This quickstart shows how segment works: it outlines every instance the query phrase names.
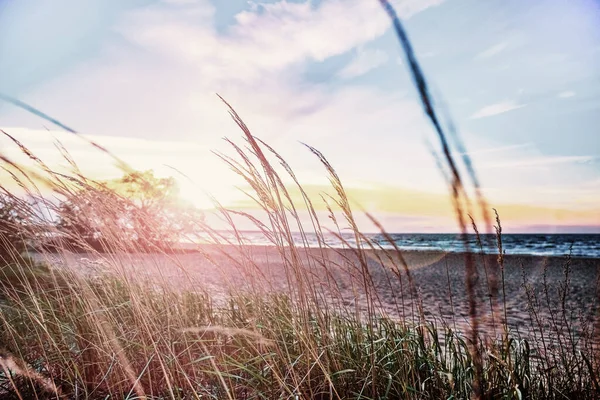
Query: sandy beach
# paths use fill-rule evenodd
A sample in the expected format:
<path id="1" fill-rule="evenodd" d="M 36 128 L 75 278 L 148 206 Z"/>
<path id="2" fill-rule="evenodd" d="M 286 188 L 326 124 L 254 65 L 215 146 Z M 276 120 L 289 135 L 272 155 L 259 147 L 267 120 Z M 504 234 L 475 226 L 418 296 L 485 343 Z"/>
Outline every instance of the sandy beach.
<path id="1" fill-rule="evenodd" d="M 277 248 L 265 246 L 204 246 L 199 253 L 173 254 L 122 254 L 118 256 L 102 254 L 37 255 L 56 265 L 63 265 L 83 273 L 94 275 L 112 273 L 147 282 L 158 287 L 165 285 L 187 290 L 205 291 L 213 295 L 217 300 L 233 293 L 286 293 L 293 296 L 302 290 L 310 292 L 331 305 L 353 311 L 366 309 L 370 299 L 382 314 L 398 319 L 403 318 L 419 322 L 419 302 L 425 319 L 441 321 L 464 330 L 469 324 L 469 302 L 466 287 L 465 254 L 416 251 L 402 253 L 409 268 L 407 273 L 395 252 L 366 251 L 366 263 L 361 263 L 356 253 L 350 249 L 340 250 L 299 249 L 298 253 L 300 269 L 286 264 Z M 473 259 L 478 275 L 475 288 L 478 321 L 483 332 L 500 333 L 499 324 L 504 317 L 504 309 L 511 330 L 524 334 L 533 329 L 552 330 L 552 325 L 560 327 L 571 322 L 579 334 L 585 329 L 583 321 L 589 320 L 598 314 L 600 259 L 586 258 L 572 258 L 568 263 L 568 291 L 564 291 L 567 258 L 506 255 L 504 261 L 504 281 L 495 255 L 474 254 Z M 416 290 L 411 290 L 411 279 Z"/>

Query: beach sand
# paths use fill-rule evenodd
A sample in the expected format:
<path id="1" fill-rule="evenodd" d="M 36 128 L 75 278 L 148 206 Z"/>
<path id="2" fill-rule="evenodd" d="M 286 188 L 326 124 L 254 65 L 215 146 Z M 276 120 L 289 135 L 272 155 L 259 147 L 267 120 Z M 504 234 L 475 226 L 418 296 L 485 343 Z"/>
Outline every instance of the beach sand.
<path id="1" fill-rule="evenodd" d="M 408 274 L 394 251 L 366 251 L 366 263 L 361 263 L 355 252 L 350 249 L 340 250 L 300 249 L 295 256 L 299 261 L 292 266 L 285 263 L 284 259 L 294 259 L 290 252 L 284 258 L 275 247 L 259 246 L 203 246 L 200 253 L 172 254 L 124 254 L 117 256 L 98 254 L 43 255 L 53 264 L 61 264 L 87 274 L 117 273 L 158 286 L 167 285 L 184 290 L 207 291 L 218 299 L 233 293 L 287 293 L 294 296 L 300 291 L 314 293 L 313 297 L 350 312 L 365 311 L 370 301 L 382 315 L 419 322 L 422 316 L 462 330 L 468 329 L 471 321 L 469 299 L 466 287 L 465 254 L 416 251 L 402 253 L 408 266 Z M 553 257 L 506 255 L 504 259 L 504 280 L 496 255 L 473 254 L 472 258 L 478 274 L 474 292 L 477 319 L 481 332 L 501 334 L 500 323 L 506 314 L 511 331 L 527 336 L 533 328 L 549 334 L 552 329 L 564 329 L 566 324 L 571 324 L 578 335 L 585 333 L 586 323 L 599 314 L 599 295 L 600 259 Z M 562 297 L 560 287 L 565 288 L 565 265 L 569 265 L 567 293 Z"/>

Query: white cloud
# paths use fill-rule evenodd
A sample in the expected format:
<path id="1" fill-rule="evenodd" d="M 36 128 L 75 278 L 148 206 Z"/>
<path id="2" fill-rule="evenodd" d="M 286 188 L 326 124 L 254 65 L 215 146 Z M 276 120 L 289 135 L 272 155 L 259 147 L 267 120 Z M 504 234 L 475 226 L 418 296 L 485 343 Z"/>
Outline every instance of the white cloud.
<path id="1" fill-rule="evenodd" d="M 397 12 L 400 17 L 405 19 L 426 9 L 435 6 L 442 4 L 446 0 L 391 0 L 390 2 L 395 8 Z"/>
<path id="2" fill-rule="evenodd" d="M 509 152 L 517 149 L 521 149 L 530 147 L 534 144 L 530 142 L 526 143 L 506 145 L 503 145 L 495 147 L 490 147 L 471 150 L 466 153 L 461 153 L 461 155 L 465 155 L 472 156 L 477 155 L 494 153 L 503 152 Z"/>
<path id="3" fill-rule="evenodd" d="M 575 96 L 577 94 L 573 91 L 565 91 L 558 94 L 559 99 L 560 98 L 570 98 Z"/>
<path id="4" fill-rule="evenodd" d="M 524 107 L 526 104 L 519 104 L 512 100 L 508 100 L 486 106 L 482 108 L 478 111 L 471 115 L 470 119 L 476 119 L 488 117 L 497 115 L 501 114 Z"/>
<path id="5" fill-rule="evenodd" d="M 476 150 L 470 153 L 473 164 L 484 187 L 484 191 L 491 202 L 514 203 L 527 204 L 532 206 L 543 207 L 573 208 L 582 203 L 590 193 L 598 193 L 598 187 L 589 184 L 598 177 L 594 164 L 599 158 L 590 154 L 577 155 L 545 154 L 536 143 L 513 144 L 497 141 L 496 146 L 491 146 L 489 142 L 485 143 L 482 150 Z M 472 145 L 477 142 L 484 143 L 483 139 L 475 136 L 473 140 L 466 142 Z M 548 195 L 551 190 L 554 194 Z"/>
<path id="6" fill-rule="evenodd" d="M 431 132 L 418 103 L 376 88 L 348 85 L 332 89 L 328 86 L 308 82 L 303 79 L 305 64 L 311 60 L 320 60 L 352 50 L 383 34 L 390 24 L 377 2 L 331 0 L 314 7 L 304 3 L 282 2 L 262 5 L 238 15 L 235 24 L 224 31 L 217 31 L 213 24 L 215 9 L 208 1 L 162 3 L 130 13 L 117 24 L 120 40 L 109 42 L 97 57 L 79 65 L 67 74 L 36 88 L 23 99 L 76 129 L 102 137 L 107 135 L 201 143 L 203 148 L 224 149 L 223 137 L 239 137 L 241 133 L 230 118 L 225 107 L 214 93 L 220 93 L 235 107 L 252 131 L 279 150 L 292 164 L 307 169 L 305 176 L 321 176 L 323 172 L 318 162 L 298 144 L 299 140 L 315 146 L 325 154 L 348 184 L 355 180 L 388 180 L 409 186 L 423 187 L 423 182 L 445 189 L 434 163 L 420 140 Z M 147 165 L 154 164 L 179 165 L 175 156 L 181 152 L 168 146 L 158 145 L 125 152 L 123 158 Z M 2 125 L 37 127 L 45 123 L 21 112 L 2 115 Z M 185 157 L 185 165 L 177 167 L 190 172 L 193 180 L 203 182 L 203 174 L 208 170 L 212 176 L 220 164 L 207 168 L 192 157 Z M 440 0 L 425 2 L 407 1 L 404 13 L 413 13 Z M 418 164 L 419 177 L 410 173 L 399 182 L 395 172 L 399 168 L 408 170 Z M 354 155 L 364 157 L 365 163 L 352 162 Z M 375 59 L 386 57 L 382 51 L 375 51 Z M 205 153 L 198 151 L 197 159 L 201 161 Z M 371 162 L 375 153 L 381 162 Z"/>
<path id="7" fill-rule="evenodd" d="M 126 39 L 142 47 L 176 59 L 183 62 L 196 64 L 202 73 L 221 79 L 260 79 L 264 74 L 278 71 L 296 64 L 312 60 L 321 61 L 333 56 L 342 54 L 382 35 L 390 26 L 389 19 L 377 1 L 349 0 L 330 0 L 315 6 L 310 2 L 299 3 L 283 1 L 261 4 L 235 16 L 236 23 L 224 34 L 217 34 L 211 20 L 215 8 L 205 0 L 199 0 L 194 6 L 180 7 L 166 7 L 163 3 L 140 12 L 136 11 L 119 25 L 119 30 Z M 439 4 L 442 0 L 396 0 L 399 14 L 406 17 L 431 6 Z"/>
<path id="8" fill-rule="evenodd" d="M 526 167 L 530 168 L 535 167 L 544 167 L 561 164 L 569 164 L 588 163 L 593 161 L 598 158 L 594 156 L 589 156 L 542 156 L 496 163 L 490 164 L 482 164 L 480 168 L 521 168 Z"/>
<path id="9" fill-rule="evenodd" d="M 163 135 L 189 140 L 204 140 L 211 146 L 222 136 L 236 134 L 223 105 L 214 94 L 219 93 L 237 107 L 251 127 L 277 135 L 288 131 L 300 116 L 304 119 L 316 113 L 324 118 L 323 109 L 336 114 L 346 100 L 321 85 L 312 84 L 302 80 L 306 61 L 325 59 L 351 50 L 383 34 L 389 27 L 388 18 L 377 2 L 358 0 L 331 0 L 317 4 L 280 1 L 276 3 L 261 4 L 237 15 L 236 22 L 225 31 L 217 31 L 214 26 L 215 7 L 207 0 L 178 1 L 160 3 L 130 12 L 115 27 L 121 38 L 107 43 L 98 57 L 79 65 L 68 74 L 38 87 L 22 99 L 82 131 L 103 134 L 157 138 Z M 403 0 L 395 2 L 404 17 L 438 3 L 442 0 Z M 23 113 L 16 112 L 3 117 L 3 124 L 34 126 Z M 385 108 L 408 107 L 396 99 L 390 104 L 383 104 Z M 360 96 L 360 90 L 348 91 L 351 96 Z M 349 114 L 339 118 L 348 118 L 355 110 L 343 110 Z M 378 51 L 375 58 L 381 60 L 385 55 Z M 357 109 L 365 109 L 359 97 Z M 317 121 L 323 126 L 332 121 Z M 382 93 L 373 97 L 387 98 Z"/>
<path id="10" fill-rule="evenodd" d="M 342 78 L 349 79 L 363 75 L 374 69 L 380 67 L 388 61 L 388 55 L 383 50 L 377 49 L 372 50 L 359 50 L 355 56 L 338 74 Z"/>
<path id="11" fill-rule="evenodd" d="M 496 55 L 500 53 L 506 49 L 510 43 L 506 42 L 500 42 L 488 48 L 480 53 L 476 55 L 476 58 L 488 58 Z"/>
<path id="12" fill-rule="evenodd" d="M 418 58 L 431 58 L 436 56 L 436 53 L 434 52 L 428 51 L 430 52 L 423 52 L 418 54 Z"/>

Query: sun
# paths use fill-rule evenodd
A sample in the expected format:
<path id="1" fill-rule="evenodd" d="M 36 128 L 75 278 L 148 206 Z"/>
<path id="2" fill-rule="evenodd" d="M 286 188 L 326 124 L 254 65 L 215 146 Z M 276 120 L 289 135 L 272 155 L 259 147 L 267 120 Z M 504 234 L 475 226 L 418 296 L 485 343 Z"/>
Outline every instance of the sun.
<path id="1" fill-rule="evenodd" d="M 221 176 L 222 179 L 211 177 L 210 179 L 199 177 L 195 180 L 192 178 L 184 177 L 176 178 L 180 189 L 180 195 L 183 200 L 202 210 L 211 210 L 217 207 L 216 201 L 225 207 L 232 207 L 246 196 L 239 189 L 235 181 L 231 180 L 229 176 Z"/>

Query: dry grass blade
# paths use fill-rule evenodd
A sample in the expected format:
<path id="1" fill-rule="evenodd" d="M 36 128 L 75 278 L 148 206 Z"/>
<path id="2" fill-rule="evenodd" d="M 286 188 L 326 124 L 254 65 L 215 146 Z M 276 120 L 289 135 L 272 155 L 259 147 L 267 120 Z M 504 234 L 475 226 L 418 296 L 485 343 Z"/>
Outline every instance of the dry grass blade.
<path id="1" fill-rule="evenodd" d="M 387 0 L 379 0 L 391 19 L 397 36 L 401 44 L 408 62 L 412 79 L 419 93 L 424 110 L 434 127 L 441 145 L 445 159 L 445 163 L 450 169 L 452 177 L 452 190 L 454 207 L 465 246 L 466 285 L 469 296 L 469 311 L 471 322 L 471 336 L 473 356 L 476 362 L 475 391 L 475 397 L 481 398 L 482 373 L 481 360 L 477 345 L 478 335 L 477 304 L 475 296 L 475 288 L 477 280 L 476 271 L 469 247 L 464 212 L 461 206 L 461 199 L 468 205 L 468 197 L 444 130 L 436 112 L 429 90 L 426 79 L 416 58 L 412 45 L 404 28 L 395 10 Z M 486 209 L 486 204 L 477 186 L 476 187 L 487 225 L 491 227 Z M 472 175 L 473 182 L 478 186 L 478 181 L 468 160 L 468 170 Z M 468 156 L 463 152 L 464 159 L 469 160 Z"/>

